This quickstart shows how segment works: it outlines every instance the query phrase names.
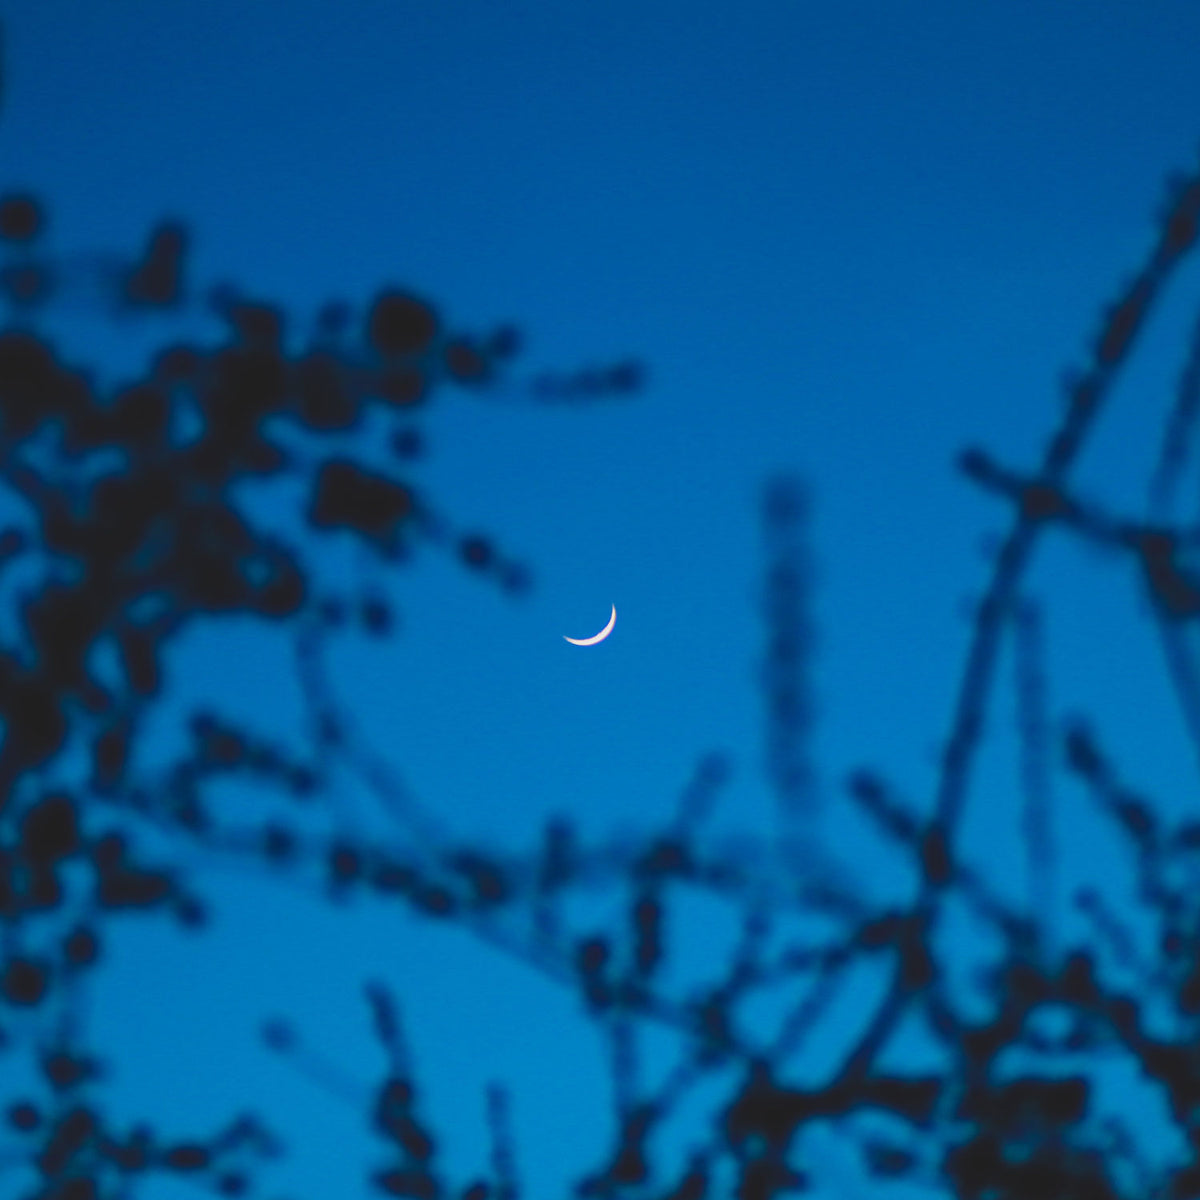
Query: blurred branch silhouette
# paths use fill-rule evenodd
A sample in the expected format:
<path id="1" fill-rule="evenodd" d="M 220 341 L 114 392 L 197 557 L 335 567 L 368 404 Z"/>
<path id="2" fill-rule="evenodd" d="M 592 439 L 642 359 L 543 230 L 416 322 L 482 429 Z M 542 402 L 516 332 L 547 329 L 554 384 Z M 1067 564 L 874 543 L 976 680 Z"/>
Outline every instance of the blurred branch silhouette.
<path id="1" fill-rule="evenodd" d="M 31 192 L 0 195 L 0 296 L 9 312 L 0 336 L 0 470 L 15 516 L 0 536 L 0 563 L 14 636 L 0 646 L 0 953 L 0 1061 L 10 1065 L 0 1179 L 27 1200 L 109 1200 L 149 1193 L 156 1175 L 180 1176 L 217 1196 L 259 1196 L 282 1144 L 269 1114 L 235 1113 L 221 1129 L 187 1137 L 145 1123 L 119 1128 L 105 1112 L 107 1062 L 90 1042 L 75 1000 L 103 962 L 110 922 L 162 914 L 191 929 L 208 919 L 201 878 L 205 861 L 245 863 L 339 901 L 355 895 L 409 918 L 457 928 L 570 990 L 606 1045 L 614 1083 L 610 1154 L 581 1168 L 576 1195 L 651 1200 L 851 1193 L 812 1137 L 832 1129 L 849 1147 L 873 1194 L 935 1194 L 974 1200 L 1200 1196 L 1200 905 L 1195 901 L 1200 821 L 1172 826 L 1127 783 L 1083 720 L 1051 734 L 1040 605 L 1021 588 L 1033 548 L 1050 526 L 1103 546 L 1135 567 L 1154 608 L 1175 693 L 1200 753 L 1200 696 L 1183 630 L 1200 612 L 1200 584 L 1185 560 L 1198 530 L 1169 522 L 1196 421 L 1200 327 L 1186 357 L 1144 520 L 1114 515 L 1070 488 L 1069 474 L 1164 287 L 1196 242 L 1200 173 L 1174 180 L 1148 259 L 1105 314 L 1087 368 L 1068 384 L 1066 414 L 1033 471 L 1009 469 L 978 448 L 963 452 L 961 470 L 1013 511 L 973 625 L 935 795 L 921 807 L 865 766 L 846 780 L 846 794 L 917 878 L 909 902 L 880 904 L 862 882 L 795 834 L 818 801 L 810 750 L 807 489 L 784 477 L 764 489 L 766 773 L 779 805 L 778 856 L 715 845 L 703 827 L 730 780 L 723 757 L 702 755 L 673 812 L 644 834 L 585 845 L 569 818 L 551 820 L 533 847 L 503 847 L 457 838 L 410 792 L 397 767 L 364 741 L 323 664 L 335 638 L 392 636 L 394 614 L 377 582 L 340 587 L 314 548 L 350 536 L 385 570 L 400 569 L 415 544 L 446 548 L 483 581 L 520 593 L 531 576 L 488 536 L 462 530 L 406 481 L 403 464 L 424 451 L 418 416 L 449 386 L 539 402 L 597 400 L 636 392 L 643 374 L 635 360 L 512 382 L 520 337 L 510 325 L 478 335 L 452 331 L 431 302 L 401 287 L 384 288 L 361 309 L 331 302 L 305 336 L 289 330 L 284 308 L 225 287 L 201 292 L 189 276 L 187 225 L 164 220 L 137 254 L 71 263 L 45 249 L 46 206 Z M 486 1165 L 444 1163 L 420 1088 L 420 1030 L 406 1030 L 400 997 L 379 979 L 364 989 L 381 1068 L 373 1083 L 347 1078 L 285 1013 L 262 1026 L 264 1048 L 360 1111 L 382 1152 L 358 1177 L 373 1195 L 426 1199 L 513 1200 L 524 1193 L 510 1090 L 497 1081 L 479 1104 L 493 1147 Z M 149 712 L 167 693 L 165 650 L 186 628 L 233 613 L 287 630 L 309 727 L 304 752 L 208 710 L 192 714 L 187 751 L 152 773 L 138 759 Z M 1018 908 L 963 858 L 958 838 L 1004 642 L 1011 638 L 1029 901 Z M 1129 847 L 1141 903 L 1157 927 L 1151 945 L 1096 887 L 1076 895 L 1092 940 L 1072 945 L 1054 910 L 1060 856 L 1053 824 L 1053 764 L 1057 756 Z M 205 311 L 221 323 L 217 342 L 167 341 L 136 382 L 105 392 L 60 354 L 41 323 L 84 279 L 122 319 Z M 684 991 L 666 984 L 671 911 L 686 893 L 704 893 L 737 913 L 738 941 L 717 972 Z M 1120 1057 L 1158 1088 L 1184 1157 L 1156 1163 L 1134 1133 L 1135 1102 L 1113 1114 L 1099 1104 L 1096 1064 Z M 883 968 L 879 1000 L 839 1064 L 817 1079 L 808 1062 L 823 1021 L 866 969 Z M 1002 950 L 967 990 L 954 984 L 940 930 L 950 906 L 962 909 Z M 254 484 L 283 477 L 299 485 L 303 539 L 261 527 L 244 498 Z M 390 843 L 365 832 L 333 780 L 341 769 L 359 779 L 397 833 Z M 572 928 L 565 902 L 584 887 L 621 896 L 621 918 L 604 927 Z M 675 1036 L 679 1060 L 655 1087 L 646 1082 L 638 1032 L 649 1023 Z M 265 804 L 230 821 L 216 799 L 231 781 L 252 782 Z M 904 1025 L 918 1026 L 937 1049 L 937 1065 L 903 1063 Z M 676 1114 L 703 1086 L 722 1090 L 701 1127 L 680 1126 Z M 371 416 L 387 422 L 386 454 L 344 443 Z M 152 829 L 179 851 L 170 862 L 146 857 L 141 834 Z M 766 995 L 786 1000 L 772 1027 L 749 1010 Z M 689 1151 L 668 1162 L 668 1134 Z"/>

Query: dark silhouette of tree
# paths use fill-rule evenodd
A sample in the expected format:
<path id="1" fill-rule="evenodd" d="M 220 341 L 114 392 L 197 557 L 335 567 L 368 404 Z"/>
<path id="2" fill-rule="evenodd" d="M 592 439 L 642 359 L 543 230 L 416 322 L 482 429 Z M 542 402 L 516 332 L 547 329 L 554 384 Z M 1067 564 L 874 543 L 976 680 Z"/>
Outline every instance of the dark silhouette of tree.
<path id="1" fill-rule="evenodd" d="M 1200 821 L 1168 822 L 1127 783 L 1083 720 L 1054 743 L 1046 709 L 1039 608 L 1021 589 L 1032 548 L 1051 525 L 1129 560 L 1146 582 L 1179 703 L 1200 750 L 1200 691 L 1182 638 L 1200 600 L 1185 554 L 1200 532 L 1171 518 L 1200 399 L 1200 329 L 1182 371 L 1145 520 L 1115 514 L 1069 488 L 1069 473 L 1162 289 L 1197 240 L 1200 172 L 1174 181 L 1147 262 L 1105 314 L 1087 366 L 1068 386 L 1066 413 L 1033 471 L 1009 469 L 978 449 L 962 454 L 962 471 L 1013 509 L 973 626 L 935 795 L 925 807 L 904 800 L 877 771 L 856 770 L 845 789 L 918 879 L 907 902 L 880 907 L 849 871 L 797 836 L 797 818 L 815 804 L 808 757 L 806 489 L 777 479 L 764 491 L 767 774 L 778 799 L 784 871 L 712 843 L 703 829 L 728 775 L 720 756 L 703 756 L 669 819 L 639 838 L 585 845 L 568 818 L 550 820 L 539 844 L 522 852 L 451 838 L 360 738 L 324 667 L 330 642 L 354 628 L 379 638 L 392 631 L 386 595 L 324 577 L 317 555 L 256 523 L 243 496 L 271 479 L 296 482 L 309 545 L 348 535 L 389 566 L 420 541 L 448 548 L 482 578 L 519 592 L 530 576 L 488 536 L 461 530 L 404 480 L 402 464 L 422 449 L 413 415 L 450 385 L 500 393 L 520 342 L 511 326 L 481 336 L 453 332 L 428 300 L 400 288 L 382 290 L 362 312 L 330 304 L 306 339 L 290 336 L 283 308 L 224 288 L 200 294 L 189 277 L 187 226 L 170 220 L 151 231 L 141 255 L 110 263 L 103 281 L 113 311 L 131 318 L 205 307 L 223 322 L 216 345 L 168 341 L 136 382 L 106 392 L 62 356 L 38 323 L 69 286 L 72 267 L 40 250 L 46 210 L 32 193 L 0 197 L 0 290 L 10 313 L 0 336 L 0 473 L 17 515 L 0 536 L 0 556 L 17 636 L 0 646 L 0 1005 L 0 1063 L 33 1067 L 6 1095 L 3 1186 L 30 1200 L 104 1200 L 147 1193 L 156 1174 L 182 1175 L 216 1196 L 258 1196 L 280 1143 L 269 1114 L 233 1113 L 224 1128 L 189 1134 L 111 1122 L 104 1105 L 105 1059 L 70 1013 L 76 989 L 101 966 L 112 922 L 163 913 L 189 928 L 207 920 L 194 870 L 143 857 L 136 830 L 153 827 L 179 844 L 322 884 L 332 901 L 354 895 L 410 918 L 460 928 L 572 990 L 609 1048 L 616 1098 L 609 1157 L 580 1167 L 576 1195 L 644 1200 L 764 1199 L 829 1189 L 831 1178 L 802 1146 L 816 1128 L 840 1133 L 882 1194 L 911 1195 L 913 1185 L 966 1200 L 1200 1196 L 1199 908 L 1189 883 L 1200 847 Z M 291 639 L 313 733 L 307 758 L 205 710 L 193 714 L 188 751 L 149 777 L 135 753 L 150 711 L 167 693 L 165 648 L 187 628 L 231 613 L 280 627 Z M 418 1054 L 407 1043 L 398 998 L 376 981 L 364 993 L 381 1061 L 364 1117 L 382 1149 L 359 1177 L 377 1196 L 511 1200 L 523 1193 L 504 1086 L 488 1090 L 491 1162 L 473 1171 L 444 1161 L 423 1111 Z M 959 831 L 1003 642 L 1014 644 L 1023 795 L 1021 829 L 1033 877 L 1032 903 L 1016 908 L 959 851 Z M 1059 945 L 1048 920 L 1056 860 L 1047 781 L 1057 755 L 1126 840 L 1154 938 L 1149 947 L 1095 887 L 1076 897 L 1095 934 L 1087 944 Z M 708 892 L 740 914 L 740 942 L 718 973 L 682 996 L 664 984 L 670 909 L 685 890 Z M 1148 1163 L 1127 1115 L 1107 1116 L 1095 1104 L 1095 1064 L 1119 1056 L 1159 1089 L 1187 1157 L 1164 1167 Z M 886 962 L 884 994 L 839 1065 L 816 1080 L 801 1068 L 815 1030 L 859 965 Z M 408 838 L 395 848 L 320 824 L 335 762 L 354 771 Z M 940 926 L 953 902 L 1003 946 L 969 998 L 951 983 Z M 601 398 L 635 391 L 641 370 L 633 361 L 538 379 L 521 394 L 541 401 Z M 224 816 L 212 798 L 233 777 L 295 801 L 292 819 Z M 683 1098 L 714 1082 L 724 1090 L 707 1126 L 677 1131 L 691 1147 L 683 1164 L 665 1165 L 661 1145 Z M 608 928 L 570 928 L 563 911 L 572 890 L 600 883 L 626 899 L 622 921 Z M 639 1082 L 636 1030 L 648 1022 L 676 1034 L 680 1060 L 657 1089 Z M 283 1014 L 261 1029 L 266 1050 L 304 1063 L 305 1035 Z M 905 1066 L 903 1027 L 917 1025 L 937 1049 L 937 1065 Z M 763 995 L 785 995 L 788 1009 L 769 1038 L 746 1008 Z M 381 416 L 389 424 L 386 462 L 372 439 L 350 452 L 343 437 Z M 827 933 L 781 944 L 777 932 L 793 917 L 814 917 Z M 86 777 L 62 783 L 65 762 L 84 750 Z"/>
<path id="2" fill-rule="evenodd" d="M 30 1034 L 22 1017 L 68 1012 L 79 980 L 102 964 L 106 925 L 131 914 L 171 913 L 184 927 L 204 923 L 206 909 L 182 869 L 141 860 L 129 828 L 143 822 L 218 852 L 321 875 L 333 897 L 362 888 L 431 916 L 450 917 L 511 903 L 513 886 L 485 853 L 450 852 L 433 820 L 415 808 L 377 763 L 357 755 L 391 813 L 407 823 L 423 853 L 409 862 L 280 822 L 230 828 L 216 816 L 207 799 L 223 777 L 247 774 L 300 802 L 329 791 L 329 755 L 354 756 L 354 741 L 325 688 L 320 661 L 325 640 L 352 621 L 369 636 L 387 636 L 393 619 L 386 597 L 375 588 L 340 592 L 296 545 L 256 524 L 241 496 L 246 485 L 289 476 L 300 483 L 309 538 L 351 535 L 387 564 L 396 564 L 416 540 L 437 543 L 457 554 L 466 568 L 518 594 L 530 584 L 527 569 L 478 532 L 460 532 L 396 471 L 422 449 L 413 415 L 445 385 L 496 390 L 520 339 L 509 325 L 480 338 L 451 332 L 430 303 L 401 289 L 386 289 L 373 298 L 358 329 L 347 305 L 328 305 L 303 348 L 289 349 L 283 310 L 220 287 L 201 297 L 188 287 L 186 227 L 170 220 L 152 230 L 141 256 L 110 261 L 100 277 L 115 315 L 129 316 L 204 306 L 224 323 L 216 346 L 177 340 L 162 347 L 142 377 L 107 394 L 63 358 L 38 325 L 38 316 L 72 285 L 72 266 L 39 251 L 46 210 L 32 193 L 0 196 L 0 292 L 10 316 L 0 335 L 0 468 L 15 519 L 0 535 L 0 556 L 19 637 L 0 648 L 0 911 L 5 925 L 0 1000 L 13 1021 L 0 1024 L 4 1055 L 32 1054 L 41 1085 L 12 1098 L 6 1122 L 16 1141 L 6 1165 L 32 1167 L 41 1182 L 24 1193 L 49 1200 L 127 1195 L 136 1181 L 158 1170 L 186 1174 L 225 1196 L 249 1194 L 252 1163 L 278 1146 L 259 1118 L 245 1114 L 208 1138 L 183 1141 L 159 1135 L 150 1123 L 125 1131 L 107 1125 L 99 1098 L 103 1064 L 68 1021 L 45 1020 Z M 289 627 L 310 706 L 318 754 L 304 761 L 206 711 L 193 714 L 190 751 L 160 779 L 139 778 L 135 749 L 148 712 L 167 688 L 165 657 L 169 642 L 202 620 L 236 614 Z M 428 1193 L 431 1143 L 413 1116 L 413 1086 L 401 1069 L 398 1024 L 386 992 L 370 991 L 376 1027 L 392 1062 L 373 1120 L 395 1149 L 396 1165 L 375 1175 L 378 1188 L 392 1195 Z M 526 392 L 537 400 L 567 402 L 634 392 L 642 369 L 633 360 L 535 380 Z M 383 464 L 322 443 L 362 427 L 374 409 L 392 421 Z M 88 752 L 88 777 L 69 787 L 48 781 L 63 758 L 79 748 Z M 263 1031 L 269 1048 L 287 1051 L 296 1041 L 281 1023 Z M 20 570 L 38 575 L 33 589 L 10 586 Z"/>

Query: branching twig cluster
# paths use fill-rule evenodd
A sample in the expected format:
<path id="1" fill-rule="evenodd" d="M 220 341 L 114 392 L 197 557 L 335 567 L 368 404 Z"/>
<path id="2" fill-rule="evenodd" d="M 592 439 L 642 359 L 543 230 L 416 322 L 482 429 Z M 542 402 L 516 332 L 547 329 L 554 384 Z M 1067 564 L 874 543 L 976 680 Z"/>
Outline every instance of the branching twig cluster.
<path id="1" fill-rule="evenodd" d="M 223 1196 L 257 1195 L 256 1168 L 279 1148 L 262 1119 L 246 1114 L 205 1140 L 109 1127 L 103 1109 L 105 1066 L 72 1013 L 72 997 L 102 962 L 109 921 L 164 911 L 186 926 L 204 921 L 203 864 L 237 861 L 340 902 L 385 905 L 400 918 L 450 923 L 573 992 L 609 1050 L 615 1097 L 610 1155 L 580 1172 L 577 1195 L 634 1200 L 764 1199 L 818 1190 L 830 1177 L 811 1140 L 817 1128 L 842 1133 L 877 1189 L 914 1182 L 966 1200 L 1200 1195 L 1200 909 L 1193 884 L 1200 861 L 1200 821 L 1172 827 L 1126 782 L 1084 722 L 1052 736 L 1039 605 L 1022 592 L 1033 545 L 1051 526 L 1102 545 L 1134 564 L 1154 606 L 1177 696 L 1200 752 L 1200 694 L 1180 628 L 1200 612 L 1200 585 L 1184 558 L 1198 531 L 1168 523 L 1197 412 L 1197 347 L 1186 361 L 1145 520 L 1116 516 L 1070 489 L 1069 472 L 1161 291 L 1197 238 L 1200 174 L 1175 183 L 1149 260 L 1106 314 L 1087 369 L 1070 384 L 1066 414 L 1035 471 L 1010 470 L 976 449 L 960 461 L 967 476 L 1012 506 L 1012 519 L 975 620 L 935 795 L 923 809 L 865 766 L 847 780 L 845 793 L 919 880 L 909 903 L 877 902 L 854 877 L 763 871 L 769 855 L 736 856 L 707 837 L 704 824 L 730 778 L 721 757 L 703 757 L 670 819 L 635 839 L 585 845 L 569 819 L 555 818 L 528 849 L 475 844 L 444 827 L 380 752 L 363 743 L 323 664 L 332 638 L 391 634 L 391 608 L 379 588 L 340 592 L 301 547 L 257 526 L 234 489 L 286 475 L 302 485 L 307 540 L 349 535 L 388 564 L 421 541 L 453 545 L 466 567 L 511 590 L 525 585 L 527 573 L 478 533 L 460 533 L 388 463 L 325 450 L 324 437 L 357 429 L 370 411 L 386 415 L 398 461 L 420 451 L 414 416 L 447 384 L 501 392 L 518 337 L 508 326 L 482 337 L 449 332 L 427 300 L 388 288 L 359 315 L 331 305 L 298 349 L 278 308 L 223 289 L 208 298 L 224 330 L 216 345 L 170 344 L 136 383 L 107 396 L 63 360 L 36 323 L 70 272 L 39 249 L 43 210 L 30 195 L 0 198 L 0 289 L 11 311 L 0 337 L 0 472 L 22 514 L 0 539 L 1 569 L 38 568 L 39 585 L 11 597 L 18 638 L 0 647 L 0 912 L 4 919 L 0 1058 L 33 1062 L 37 1084 L 10 1097 L 4 1163 L 30 1200 L 116 1200 L 154 1172 L 179 1173 Z M 262 1028 L 264 1045 L 358 1106 L 383 1149 L 363 1177 L 375 1194 L 431 1200 L 514 1200 L 524 1192 L 507 1088 L 498 1082 L 480 1099 L 493 1150 L 473 1171 L 445 1163 L 423 1107 L 419 1046 L 410 1047 L 393 990 L 376 980 L 365 991 L 383 1066 L 373 1085 L 336 1079 L 286 1016 Z M 285 737 L 201 710 L 191 718 L 188 748 L 164 768 L 144 769 L 136 753 L 146 714 L 166 693 L 164 647 L 191 624 L 233 612 L 288 628 L 310 729 L 296 752 Z M 780 480 L 767 489 L 767 765 L 785 833 L 816 802 L 806 737 L 811 720 L 804 489 Z M 1028 902 L 1009 901 L 961 852 L 960 829 L 1003 643 L 1013 639 Z M 1059 856 L 1052 810 L 1053 763 L 1060 751 L 1071 776 L 1129 844 L 1139 901 L 1156 926 L 1153 945 L 1095 888 L 1077 895 L 1092 941 L 1072 946 L 1054 915 Z M 1162 1168 L 1149 1165 L 1126 1116 L 1101 1112 L 1095 1062 L 1121 1056 L 1160 1088 L 1190 1160 Z M 153 231 L 141 257 L 109 266 L 104 293 L 125 314 L 190 304 L 184 226 L 169 221 Z M 700 892 L 734 909 L 741 934 L 717 972 L 683 987 L 668 981 L 672 920 Z M 815 1083 L 799 1069 L 829 1016 L 867 972 L 881 977 L 880 999 L 834 1070 Z M 951 906 L 963 908 L 1001 949 L 975 976 L 973 996 L 950 984 L 940 930 Z M 635 363 L 538 382 L 532 396 L 624 394 L 638 383 Z M 678 1062 L 657 1086 L 643 1076 L 639 1035 L 650 1023 L 676 1038 Z M 571 921 L 572 897 L 599 887 L 622 895 L 621 917 L 601 928 Z M 705 1131 L 671 1127 L 682 1099 L 716 1081 L 724 1091 Z M 939 1054 L 938 1067 L 902 1067 L 902 1021 L 920 1024 Z M 233 778 L 254 782 L 264 807 L 230 820 L 219 799 Z M 359 782 L 392 837 L 348 814 L 343 779 Z M 145 859 L 140 834 L 152 829 L 181 852 L 174 862 Z M 59 765 L 74 748 L 87 750 L 87 779 L 59 780 Z M 785 1000 L 773 1028 L 748 1012 L 766 994 Z M 668 1162 L 670 1140 L 688 1143 L 683 1160 Z"/>

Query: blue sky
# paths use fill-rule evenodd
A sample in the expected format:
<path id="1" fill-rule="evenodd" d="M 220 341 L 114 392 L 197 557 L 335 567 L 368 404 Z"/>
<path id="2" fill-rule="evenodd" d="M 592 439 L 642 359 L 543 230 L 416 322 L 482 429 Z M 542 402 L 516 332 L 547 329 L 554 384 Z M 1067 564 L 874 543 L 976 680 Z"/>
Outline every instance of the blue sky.
<path id="1" fill-rule="evenodd" d="M 432 298 L 456 328 L 516 321 L 527 339 L 513 378 L 636 354 L 649 366 L 648 385 L 636 398 L 575 408 L 443 391 L 420 419 L 430 452 L 412 474 L 459 528 L 482 530 L 534 570 L 531 596 L 506 598 L 433 548 L 385 581 L 403 616 L 395 642 L 345 647 L 333 674 L 364 735 L 453 830 L 527 846 L 548 813 L 564 812 L 594 835 L 666 819 L 702 752 L 727 751 L 735 767 L 715 827 L 766 834 L 772 806 L 762 773 L 760 486 L 776 470 L 796 471 L 811 486 L 818 721 L 812 744 L 824 803 L 812 833 L 879 895 L 905 884 L 843 799 L 842 777 L 869 763 L 920 807 L 929 805 L 969 628 L 962 607 L 987 581 L 980 539 L 1007 528 L 1007 512 L 956 474 L 952 459 L 968 443 L 1026 470 L 1060 414 L 1063 370 L 1083 361 L 1102 308 L 1148 247 L 1167 172 L 1191 166 L 1200 134 L 1200 10 L 1190 3 L 686 3 L 180 2 L 97 4 L 3 4 L 7 53 L 0 182 L 47 196 L 56 252 L 132 250 L 164 214 L 190 223 L 198 280 L 230 279 L 305 320 L 331 296 L 361 306 L 384 284 L 402 284 Z M 375 1071 L 360 980 L 381 974 L 401 993 L 430 1107 L 459 1180 L 483 1160 L 483 1080 L 509 1080 L 522 1169 L 532 1197 L 600 1162 L 609 1138 L 605 1060 L 570 996 L 464 937 L 377 910 L 329 912 L 254 874 L 212 875 L 215 927 L 184 945 L 171 930 L 127 930 L 93 999 L 98 1042 L 113 1052 L 115 1096 L 180 1123 L 214 1121 L 249 1099 L 284 1110 L 297 1133 L 279 1194 L 345 1195 L 363 1160 L 360 1117 L 260 1052 L 253 1031 L 263 1015 L 284 1011 L 353 1077 Z M 1086 709 L 1129 777 L 1177 817 L 1187 810 L 1195 769 L 1132 573 L 1049 537 L 1027 582 L 1045 600 L 1053 715 Z M 1199 287 L 1196 273 L 1179 279 L 1073 477 L 1081 490 L 1138 514 Z M 180 644 L 171 668 L 191 697 L 214 697 L 228 714 L 294 732 L 297 706 L 282 645 L 235 626 Z M 966 819 L 966 850 L 993 864 L 1001 890 L 1021 894 L 1008 663 Z M 97 360 L 115 381 L 138 369 L 161 330 L 124 331 L 83 310 L 56 319 L 67 356 Z M 1060 783 L 1059 835 L 1076 864 L 1122 863 L 1069 784 Z M 691 951 L 700 970 L 720 967 L 698 907 Z M 582 650 L 561 640 L 598 630 L 615 602 L 620 618 L 608 642 Z M 166 708 L 149 759 L 172 752 L 180 709 Z"/>

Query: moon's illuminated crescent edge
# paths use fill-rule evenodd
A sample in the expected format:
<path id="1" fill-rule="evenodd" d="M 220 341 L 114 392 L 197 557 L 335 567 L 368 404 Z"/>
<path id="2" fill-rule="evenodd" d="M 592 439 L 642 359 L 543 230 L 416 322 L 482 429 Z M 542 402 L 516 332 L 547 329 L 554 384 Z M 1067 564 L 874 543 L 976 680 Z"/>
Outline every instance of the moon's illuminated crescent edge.
<path id="1" fill-rule="evenodd" d="M 612 631 L 615 625 L 616 617 L 615 603 L 612 607 L 612 612 L 609 620 L 605 627 L 597 634 L 592 637 L 585 639 L 576 639 L 564 636 L 564 639 L 570 643 L 581 646 L 588 646 L 596 644 L 604 640 Z"/>

